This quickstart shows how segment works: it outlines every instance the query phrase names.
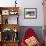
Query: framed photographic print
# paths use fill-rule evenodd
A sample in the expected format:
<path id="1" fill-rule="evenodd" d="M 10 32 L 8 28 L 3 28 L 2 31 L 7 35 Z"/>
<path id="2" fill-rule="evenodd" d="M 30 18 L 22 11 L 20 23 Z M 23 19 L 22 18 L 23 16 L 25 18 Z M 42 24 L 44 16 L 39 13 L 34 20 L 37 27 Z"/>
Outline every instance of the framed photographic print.
<path id="1" fill-rule="evenodd" d="M 2 10 L 2 15 L 9 15 L 9 10 Z"/>
<path id="2" fill-rule="evenodd" d="M 24 18 L 27 19 L 36 19 L 37 17 L 37 8 L 24 8 Z"/>

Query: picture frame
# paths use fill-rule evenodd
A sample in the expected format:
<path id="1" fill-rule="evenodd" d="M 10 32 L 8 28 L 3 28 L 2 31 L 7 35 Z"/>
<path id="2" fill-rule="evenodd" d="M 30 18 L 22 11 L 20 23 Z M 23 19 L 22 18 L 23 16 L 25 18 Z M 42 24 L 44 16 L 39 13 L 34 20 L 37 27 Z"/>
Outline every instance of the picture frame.
<path id="1" fill-rule="evenodd" d="M 9 10 L 2 10 L 2 15 L 9 15 Z"/>
<path id="2" fill-rule="evenodd" d="M 24 19 L 36 19 L 37 17 L 37 8 L 24 8 Z"/>

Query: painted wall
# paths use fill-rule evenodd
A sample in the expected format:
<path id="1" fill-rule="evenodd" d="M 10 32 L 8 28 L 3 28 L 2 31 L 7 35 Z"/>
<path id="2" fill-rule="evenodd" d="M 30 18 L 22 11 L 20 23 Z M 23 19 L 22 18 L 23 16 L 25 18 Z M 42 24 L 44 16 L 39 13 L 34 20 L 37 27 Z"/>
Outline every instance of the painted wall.
<path id="1" fill-rule="evenodd" d="M 19 19 L 19 24 L 22 26 L 43 26 L 43 11 L 42 0 L 20 0 L 22 1 L 18 0 L 17 1 L 18 4 L 16 5 L 20 7 L 19 12 L 19 16 L 20 14 Z M 24 8 L 37 8 L 37 19 L 24 19 Z M 14 1 L 16 0 L 8 0 L 10 1 L 6 0 L 0 0 L 0 6 L 4 7 L 5 5 L 5 7 L 9 6 L 7 7 L 11 6 L 15 6 L 15 5 Z M 13 17 L 8 17 L 11 18 Z M 10 20 L 10 19 L 9 18 L 9 20 Z"/>
<path id="2" fill-rule="evenodd" d="M 22 26 L 24 25 L 24 26 L 26 25 L 26 26 L 42 26 L 43 25 L 43 6 L 42 6 L 42 0 L 24 0 L 24 8 L 37 8 L 37 19 L 24 19 L 24 9 L 20 12 L 21 13 L 21 15 L 19 19 Z M 21 9 L 22 9 L 23 7 Z M 21 20 L 20 19 L 21 18 Z M 22 13 L 21 13 L 22 12 Z M 22 22 L 22 23 L 21 23 Z"/>

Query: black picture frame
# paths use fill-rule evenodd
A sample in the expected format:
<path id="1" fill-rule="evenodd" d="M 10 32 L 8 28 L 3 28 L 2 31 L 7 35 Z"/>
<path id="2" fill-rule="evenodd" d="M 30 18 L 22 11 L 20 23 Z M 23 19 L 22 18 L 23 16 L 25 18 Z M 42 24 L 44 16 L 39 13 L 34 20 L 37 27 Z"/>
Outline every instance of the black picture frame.
<path id="1" fill-rule="evenodd" d="M 24 8 L 24 19 L 36 19 L 37 17 L 37 8 Z"/>

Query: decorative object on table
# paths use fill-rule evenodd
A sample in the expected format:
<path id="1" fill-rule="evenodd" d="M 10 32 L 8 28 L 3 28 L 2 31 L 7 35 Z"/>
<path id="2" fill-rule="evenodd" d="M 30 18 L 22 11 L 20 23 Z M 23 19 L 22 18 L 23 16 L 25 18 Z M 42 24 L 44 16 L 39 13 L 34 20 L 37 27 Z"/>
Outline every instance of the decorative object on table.
<path id="1" fill-rule="evenodd" d="M 14 10 L 10 10 L 9 14 L 12 15 L 17 15 L 18 12 Z"/>
<path id="2" fill-rule="evenodd" d="M 37 17 L 37 8 L 24 8 L 24 18 L 27 19 L 36 19 Z"/>
<path id="3" fill-rule="evenodd" d="M 32 28 L 31 28 L 27 29 L 27 31 L 25 33 L 23 38 L 22 39 L 21 45 L 24 46 L 41 46 L 41 45 L 37 37 L 37 35 Z"/>
<path id="4" fill-rule="evenodd" d="M 17 3 L 16 1 L 18 0 L 15 0 L 15 8 Z"/>

